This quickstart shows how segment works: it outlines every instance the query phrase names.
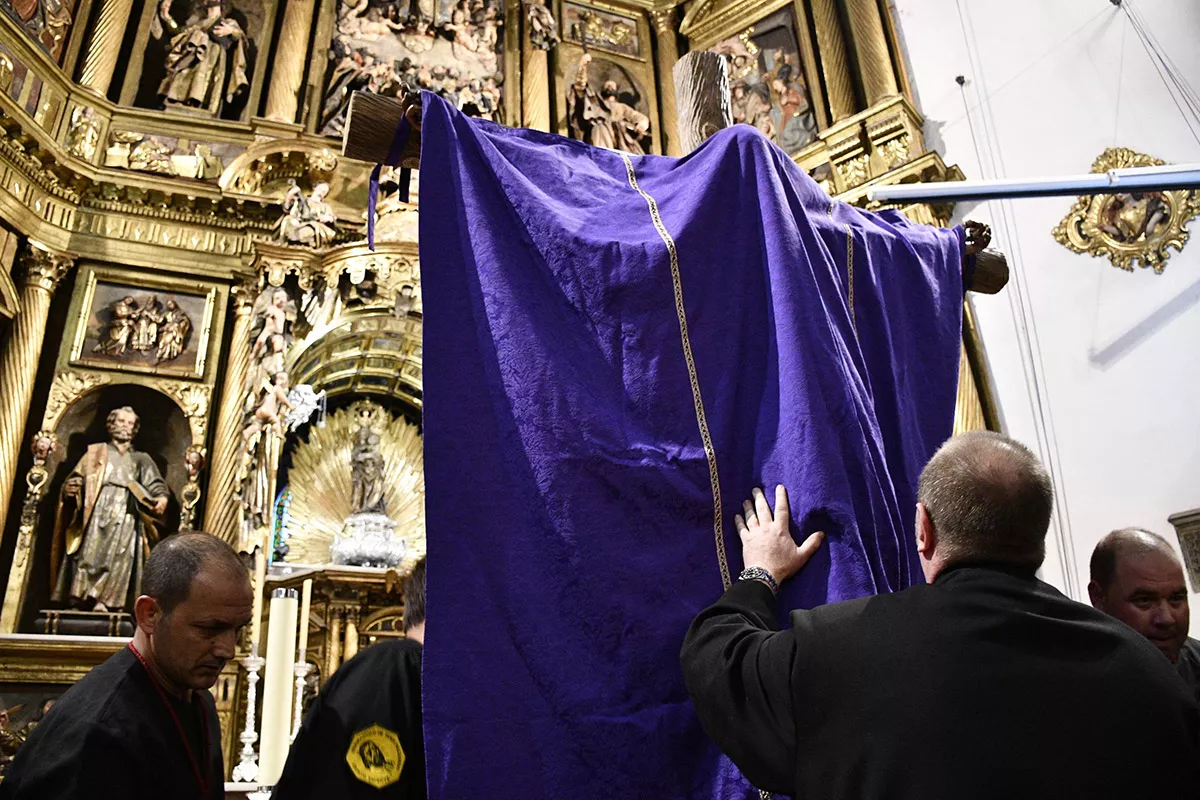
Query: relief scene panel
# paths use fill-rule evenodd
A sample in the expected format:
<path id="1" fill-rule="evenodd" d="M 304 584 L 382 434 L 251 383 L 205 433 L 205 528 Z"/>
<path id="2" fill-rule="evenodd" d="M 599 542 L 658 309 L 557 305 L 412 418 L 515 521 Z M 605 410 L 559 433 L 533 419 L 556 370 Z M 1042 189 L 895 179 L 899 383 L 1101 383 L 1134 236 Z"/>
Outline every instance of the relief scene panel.
<path id="1" fill-rule="evenodd" d="M 757 128 L 792 156 L 816 138 L 818 128 L 800 55 L 795 17 L 792 8 L 785 8 L 766 17 L 738 35 L 721 41 L 711 49 L 729 61 L 734 122 L 748 124 Z"/>
<path id="2" fill-rule="evenodd" d="M 336 30 L 330 49 L 329 75 L 317 126 L 320 134 L 342 136 L 351 93 L 363 91 L 395 95 L 404 87 L 434 91 L 469 115 L 498 120 L 503 100 L 503 4 L 498 0 L 339 0 Z"/>

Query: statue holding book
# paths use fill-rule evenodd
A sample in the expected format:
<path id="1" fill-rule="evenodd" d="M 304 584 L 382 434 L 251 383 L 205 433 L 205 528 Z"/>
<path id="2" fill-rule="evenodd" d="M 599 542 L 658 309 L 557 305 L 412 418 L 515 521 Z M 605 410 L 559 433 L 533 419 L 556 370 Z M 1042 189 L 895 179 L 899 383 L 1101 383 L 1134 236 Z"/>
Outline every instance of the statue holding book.
<path id="1" fill-rule="evenodd" d="M 168 500 L 168 487 L 151 456 L 134 449 L 132 443 L 140 425 L 137 413 L 127 406 L 113 410 L 107 417 L 108 442 L 93 443 L 65 481 L 60 498 L 51 555 L 52 576 L 55 580 L 53 600 L 86 610 L 111 611 L 127 608 L 131 584 L 152 544 L 158 540 Z"/>

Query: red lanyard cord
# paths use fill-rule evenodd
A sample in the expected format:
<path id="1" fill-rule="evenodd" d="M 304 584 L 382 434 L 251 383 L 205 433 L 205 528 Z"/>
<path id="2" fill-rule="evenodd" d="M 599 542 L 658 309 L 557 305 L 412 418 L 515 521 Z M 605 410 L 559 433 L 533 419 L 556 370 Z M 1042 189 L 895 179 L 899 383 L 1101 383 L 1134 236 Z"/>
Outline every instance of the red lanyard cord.
<path id="1" fill-rule="evenodd" d="M 127 646 L 138 660 L 146 671 L 152 685 L 169 713 L 186 750 L 194 775 L 201 790 L 202 796 L 207 798 L 209 794 L 209 781 L 202 770 L 181 722 L 172 704 L 142 655 L 131 641 Z M 204 764 L 207 769 L 209 759 L 209 731 L 207 715 L 202 712 L 201 716 L 204 732 Z"/>

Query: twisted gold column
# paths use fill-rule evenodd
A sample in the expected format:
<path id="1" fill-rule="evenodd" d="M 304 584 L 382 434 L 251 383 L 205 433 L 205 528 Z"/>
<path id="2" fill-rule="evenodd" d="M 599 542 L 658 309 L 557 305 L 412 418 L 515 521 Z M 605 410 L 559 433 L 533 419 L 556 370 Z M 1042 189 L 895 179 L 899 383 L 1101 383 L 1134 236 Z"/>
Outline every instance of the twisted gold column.
<path id="1" fill-rule="evenodd" d="M 662 116 L 660 122 L 666 154 L 672 156 L 682 156 L 677 128 L 677 106 L 674 88 L 673 69 L 678 59 L 678 50 L 676 24 L 676 8 L 672 8 L 651 11 L 651 19 L 656 33 L 657 45 L 656 59 L 659 76 Z"/>
<path id="2" fill-rule="evenodd" d="M 524 115 L 523 127 L 551 132 L 549 92 L 548 55 L 546 51 L 532 45 L 527 32 L 522 43 L 522 65 L 521 76 L 522 108 Z"/>
<path id="3" fill-rule="evenodd" d="M 131 20 L 133 0 L 103 0 L 89 39 L 79 81 L 82 86 L 93 89 L 103 96 L 107 93 L 111 83 L 127 25 Z"/>
<path id="4" fill-rule="evenodd" d="M 851 37 L 853 41 L 868 107 L 884 98 L 899 93 L 877 0 L 846 0 Z"/>
<path id="5" fill-rule="evenodd" d="M 314 0 L 287 0 L 280 32 L 280 38 L 272 68 L 272 75 L 267 97 L 266 118 L 287 123 L 295 123 L 297 114 L 299 99 L 308 52 L 308 46 L 313 18 Z"/>
<path id="6" fill-rule="evenodd" d="M 812 0 L 812 8 L 818 43 L 821 67 L 826 83 L 831 121 L 835 123 L 854 114 L 856 109 L 852 80 L 848 66 L 844 39 L 834 0 Z"/>
<path id="7" fill-rule="evenodd" d="M 249 369 L 251 317 L 254 289 L 253 284 L 245 283 L 234 288 L 235 314 L 213 442 L 209 482 L 204 515 L 204 529 L 243 551 L 249 551 L 249 542 L 242 541 L 241 510 L 236 498 L 244 446 L 241 433 L 246 377 Z"/>
<path id="8" fill-rule="evenodd" d="M 21 279 L 20 311 L 14 318 L 0 358 L 0 473 L 0 538 L 2 538 L 16 477 L 22 439 L 27 419 L 52 296 L 59 282 L 74 264 L 73 257 L 49 251 L 32 243 L 21 257 Z"/>

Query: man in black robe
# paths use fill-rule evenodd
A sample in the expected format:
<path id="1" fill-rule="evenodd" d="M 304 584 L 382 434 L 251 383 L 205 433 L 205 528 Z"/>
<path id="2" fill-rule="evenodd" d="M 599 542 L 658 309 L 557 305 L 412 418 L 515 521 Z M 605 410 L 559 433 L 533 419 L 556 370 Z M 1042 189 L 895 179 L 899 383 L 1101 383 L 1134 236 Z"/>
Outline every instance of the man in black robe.
<path id="1" fill-rule="evenodd" d="M 307 714 L 291 749 L 282 775 L 274 789 L 273 800 L 291 800 L 303 798 L 338 798 L 342 800 L 425 800 L 426 790 L 421 705 L 421 658 L 425 627 L 425 558 L 419 560 L 405 586 L 404 617 L 405 638 L 371 645 L 346 662 L 326 683 Z"/>
<path id="2" fill-rule="evenodd" d="M 716 604 L 697 616 L 682 647 L 682 664 L 689 691 L 705 730 L 758 787 L 803 798 L 1029 800 L 1200 797 L 1200 711 L 1169 664 L 1148 641 L 1108 616 L 1067 598 L 1034 576 L 1043 560 L 1053 493 L 1048 474 L 1028 449 L 996 433 L 975 432 L 948 441 L 933 457 L 920 476 L 916 522 L 917 548 L 927 585 L 791 613 L 791 630 L 778 630 L 774 587 L 798 571 L 822 542 L 816 533 L 798 547 L 791 535 L 786 491 L 778 487 L 774 513 L 760 489 L 737 520 L 747 570 Z"/>
<path id="3" fill-rule="evenodd" d="M 207 533 L 185 533 L 165 539 L 146 560 L 142 591 L 134 606 L 137 629 L 131 642 L 64 693 L 23 745 L 0 789 L 1 800 L 158 800 L 222 799 L 224 771 L 215 701 L 209 691 L 227 661 L 233 657 L 238 630 L 250 621 L 253 598 L 245 568 L 229 545 Z"/>
<path id="4" fill-rule="evenodd" d="M 1095 608 L 1120 620 L 1151 641 L 1174 666 L 1195 697 L 1200 703 L 1200 641 L 1189 637 L 1190 613 L 1188 594 L 1182 565 L 1167 541 L 1153 532 L 1137 528 L 1126 528 L 1111 532 L 1097 544 L 1090 561 L 1089 597 Z"/>

